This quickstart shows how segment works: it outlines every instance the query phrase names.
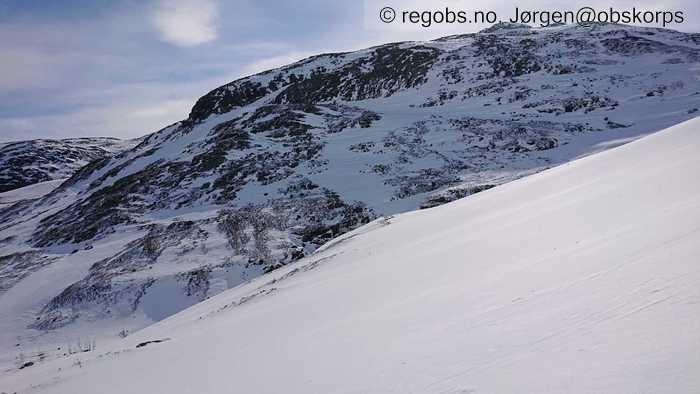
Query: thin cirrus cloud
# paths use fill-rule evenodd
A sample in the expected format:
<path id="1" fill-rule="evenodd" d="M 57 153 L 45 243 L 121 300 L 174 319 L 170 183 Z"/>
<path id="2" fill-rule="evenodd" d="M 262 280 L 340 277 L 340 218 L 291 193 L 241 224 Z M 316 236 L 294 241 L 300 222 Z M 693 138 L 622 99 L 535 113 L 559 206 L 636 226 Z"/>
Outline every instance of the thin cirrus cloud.
<path id="1" fill-rule="evenodd" d="M 157 5 L 153 15 L 153 24 L 162 40 L 173 45 L 184 47 L 191 47 L 214 41 L 217 37 L 217 22 L 219 10 L 219 3 L 215 0 L 162 0 Z"/>

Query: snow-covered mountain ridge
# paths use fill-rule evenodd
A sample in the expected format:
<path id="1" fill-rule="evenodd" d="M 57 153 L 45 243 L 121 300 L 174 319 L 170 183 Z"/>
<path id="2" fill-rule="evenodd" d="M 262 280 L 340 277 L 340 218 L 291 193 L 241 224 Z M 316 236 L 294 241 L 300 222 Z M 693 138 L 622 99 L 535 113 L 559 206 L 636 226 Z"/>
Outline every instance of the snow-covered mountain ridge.
<path id="1" fill-rule="evenodd" d="M 608 24 L 586 28 L 570 26 L 536 29 L 506 25 L 475 34 L 448 37 L 433 41 L 389 44 L 350 53 L 320 55 L 277 69 L 247 77 L 213 90 L 196 102 L 188 118 L 145 137 L 134 149 L 90 163 L 41 200 L 21 202 L 0 210 L 0 343 L 3 349 L 50 340 L 95 332 L 110 333 L 143 327 L 240 283 L 311 254 L 319 246 L 380 216 L 438 205 L 609 147 L 615 146 L 696 116 L 700 102 L 700 35 Z"/>
<path id="2" fill-rule="evenodd" d="M 103 158 L 109 155 L 134 146 L 130 142 L 108 137 L 90 137 L 88 138 L 76 138 L 56 140 L 44 139 L 4 143 L 0 144 L 0 193 L 43 182 L 67 178 L 91 161 Z"/>
<path id="3" fill-rule="evenodd" d="M 111 345 L 5 372 L 0 383 L 10 391 L 48 393 L 135 392 L 204 393 L 358 393 L 454 392 L 543 393 L 687 393 L 700 391 L 700 268 L 700 155 L 700 119 L 695 119 L 618 148 L 587 157 L 436 208 L 382 218 L 338 238 L 306 258 L 209 299 Z"/>

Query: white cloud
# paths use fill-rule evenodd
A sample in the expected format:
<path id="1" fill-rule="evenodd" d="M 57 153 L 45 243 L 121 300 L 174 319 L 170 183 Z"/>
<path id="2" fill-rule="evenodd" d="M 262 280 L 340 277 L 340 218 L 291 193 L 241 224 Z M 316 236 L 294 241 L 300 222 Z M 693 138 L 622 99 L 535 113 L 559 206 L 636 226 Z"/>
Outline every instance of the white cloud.
<path id="1" fill-rule="evenodd" d="M 186 47 L 195 46 L 215 40 L 217 36 L 216 22 L 219 8 L 216 0 L 161 0 L 153 15 L 153 23 L 160 35 L 162 40 L 174 45 Z"/>

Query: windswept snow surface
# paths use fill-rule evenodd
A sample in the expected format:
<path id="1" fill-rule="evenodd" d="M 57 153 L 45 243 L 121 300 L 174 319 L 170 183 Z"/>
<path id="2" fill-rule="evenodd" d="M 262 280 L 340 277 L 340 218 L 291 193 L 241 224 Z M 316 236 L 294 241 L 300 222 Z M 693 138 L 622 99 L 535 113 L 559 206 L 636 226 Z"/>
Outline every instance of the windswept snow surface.
<path id="1" fill-rule="evenodd" d="M 379 219 L 331 242 L 311 256 L 223 293 L 106 347 L 2 373 L 1 391 L 65 393 L 341 393 L 380 392 L 557 393 L 561 392 L 656 393 L 700 392 L 700 134 L 700 119 L 694 119 L 643 139 L 536 174 L 436 208 Z"/>
<path id="2" fill-rule="evenodd" d="M 11 205 L 17 202 L 29 199 L 35 199 L 40 198 L 51 192 L 53 190 L 67 179 L 63 178 L 34 184 L 2 193 L 0 193 L 0 208 Z"/>

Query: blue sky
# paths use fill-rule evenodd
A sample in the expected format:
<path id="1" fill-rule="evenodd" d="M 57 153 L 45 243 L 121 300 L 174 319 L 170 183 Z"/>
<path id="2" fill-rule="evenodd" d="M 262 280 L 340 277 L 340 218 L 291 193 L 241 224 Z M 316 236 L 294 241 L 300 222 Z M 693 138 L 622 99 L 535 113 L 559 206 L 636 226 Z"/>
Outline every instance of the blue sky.
<path id="1" fill-rule="evenodd" d="M 61 0 L 0 0 L 0 141 L 39 138 L 58 138 L 78 136 L 115 136 L 125 138 L 141 136 L 185 117 L 194 101 L 209 90 L 239 77 L 292 62 L 322 52 L 353 50 L 390 41 L 426 39 L 484 28 L 478 25 L 403 29 L 374 23 L 377 10 L 390 1 L 370 0 L 363 1 L 299 0 L 295 1 L 153 0 Z M 674 8 L 695 16 L 698 6 L 695 1 L 677 1 L 663 7 L 654 2 L 646 1 L 652 9 Z M 444 0 L 446 6 L 494 8 L 503 7 L 503 2 Z M 400 4 L 407 7 L 435 7 L 435 2 L 407 0 Z M 693 19 L 678 27 L 682 30 L 700 31 L 698 21 Z M 618 1 L 619 6 L 645 6 L 638 2 Z M 556 8 L 556 3 L 544 1 L 543 6 Z"/>

